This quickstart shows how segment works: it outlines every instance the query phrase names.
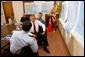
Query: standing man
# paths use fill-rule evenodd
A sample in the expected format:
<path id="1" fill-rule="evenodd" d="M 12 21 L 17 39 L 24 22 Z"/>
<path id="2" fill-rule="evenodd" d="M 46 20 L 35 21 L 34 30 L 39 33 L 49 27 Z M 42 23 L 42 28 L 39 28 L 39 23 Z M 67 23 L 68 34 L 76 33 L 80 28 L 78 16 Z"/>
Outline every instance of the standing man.
<path id="1" fill-rule="evenodd" d="M 42 12 L 39 12 L 38 15 L 38 20 L 44 24 L 45 24 L 45 22 L 42 18 L 43 15 Z"/>
<path id="2" fill-rule="evenodd" d="M 30 32 L 36 35 L 37 37 L 36 36 L 38 45 L 42 44 L 41 43 L 40 40 L 41 40 L 40 36 L 45 34 L 45 31 L 46 29 L 44 24 L 38 20 L 37 21 L 34 15 L 32 15 L 30 16 L 30 20 L 32 24 L 32 26 Z M 48 50 L 46 45 L 44 45 L 44 50 L 48 53 L 50 53 L 49 50 Z M 42 29 L 42 33 L 39 32 L 39 27 L 40 25 Z M 45 42 L 44 40 L 43 42 Z"/>
<path id="3" fill-rule="evenodd" d="M 44 46 L 48 46 L 47 35 L 47 33 L 46 30 L 44 35 L 41 35 L 41 42 L 45 42 L 43 44 Z M 38 15 L 38 20 L 45 25 L 45 22 L 42 18 L 42 14 L 43 16 L 42 12 L 39 12 Z M 42 33 L 43 31 L 41 26 L 39 26 L 39 33 Z"/>

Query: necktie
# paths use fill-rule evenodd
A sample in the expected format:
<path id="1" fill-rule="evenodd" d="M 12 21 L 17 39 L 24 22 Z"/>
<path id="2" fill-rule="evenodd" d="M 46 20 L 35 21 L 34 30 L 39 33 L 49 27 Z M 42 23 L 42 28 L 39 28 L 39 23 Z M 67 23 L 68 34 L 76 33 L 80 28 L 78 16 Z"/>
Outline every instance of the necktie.
<path id="1" fill-rule="evenodd" d="M 36 29 L 34 21 L 33 23 L 34 29 L 34 33 L 36 33 Z"/>

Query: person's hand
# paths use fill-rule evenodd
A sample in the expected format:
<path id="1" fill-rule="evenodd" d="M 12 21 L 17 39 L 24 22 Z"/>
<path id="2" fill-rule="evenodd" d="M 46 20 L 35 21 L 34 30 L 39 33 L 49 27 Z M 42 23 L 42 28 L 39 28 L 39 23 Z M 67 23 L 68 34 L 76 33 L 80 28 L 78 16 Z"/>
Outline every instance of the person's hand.
<path id="1" fill-rule="evenodd" d="M 46 33 L 44 32 L 41 34 L 44 35 Z"/>
<path id="2" fill-rule="evenodd" d="M 33 37 L 37 37 L 37 35 L 33 34 Z"/>

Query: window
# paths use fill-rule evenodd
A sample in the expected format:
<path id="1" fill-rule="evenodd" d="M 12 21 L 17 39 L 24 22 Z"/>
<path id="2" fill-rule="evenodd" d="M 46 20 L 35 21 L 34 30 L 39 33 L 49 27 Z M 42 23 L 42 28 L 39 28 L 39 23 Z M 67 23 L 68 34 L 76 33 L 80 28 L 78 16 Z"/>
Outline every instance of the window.
<path id="1" fill-rule="evenodd" d="M 35 14 L 36 12 L 36 5 L 32 2 L 34 1 L 24 1 L 23 4 L 24 12 L 26 15 L 31 14 Z"/>

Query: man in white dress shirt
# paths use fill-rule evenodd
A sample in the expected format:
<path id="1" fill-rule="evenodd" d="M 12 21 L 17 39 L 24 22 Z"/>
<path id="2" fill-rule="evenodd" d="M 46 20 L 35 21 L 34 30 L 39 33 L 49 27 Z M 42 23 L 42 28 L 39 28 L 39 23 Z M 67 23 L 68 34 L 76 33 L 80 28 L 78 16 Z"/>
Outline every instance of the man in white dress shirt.
<path id="1" fill-rule="evenodd" d="M 31 32 L 35 33 L 34 28 L 34 24 L 36 28 L 36 32 L 37 34 L 39 30 L 39 26 L 41 26 L 43 29 L 43 33 L 42 34 L 46 33 L 45 32 L 45 28 L 46 29 L 44 24 L 39 21 L 40 20 L 35 20 L 35 16 L 33 15 L 31 15 L 30 18 L 32 25 L 31 30 L 30 28 L 30 32 Z"/>
<path id="2" fill-rule="evenodd" d="M 37 45 L 37 42 L 35 38 L 29 36 L 28 33 L 32 25 L 29 21 L 25 21 L 25 22 L 23 22 L 23 24 L 22 24 L 22 30 L 21 31 L 15 31 L 10 39 L 10 51 L 12 54 L 25 55 L 25 56 L 27 55 L 27 56 L 30 56 L 31 55 L 32 56 L 33 54 L 37 54 L 38 53 L 38 45 Z M 32 54 L 28 54 L 32 52 L 29 52 L 30 51 L 28 46 L 30 46 L 31 50 L 33 52 Z M 25 50 L 25 52 L 21 50 L 25 47 L 27 48 L 27 50 Z M 28 51 L 28 53 L 26 53 Z M 26 47 L 27 46 L 27 47 Z M 26 55 L 25 54 L 26 54 Z"/>
<path id="3" fill-rule="evenodd" d="M 39 41 L 42 39 L 38 39 L 42 36 L 40 35 L 44 35 L 46 30 L 45 25 L 46 24 L 41 23 L 38 19 L 37 21 L 34 15 L 31 15 L 30 18 L 31 24 L 32 22 L 32 28 L 31 26 L 30 32 L 34 34 L 35 35 L 37 35 L 35 37 L 37 40 L 38 45 L 40 45 L 41 42 Z M 45 52 L 50 53 L 49 50 L 48 50 L 46 45 L 44 45 L 44 51 L 47 51 Z M 39 33 L 39 26 L 41 26 L 43 30 L 43 32 L 41 33 Z M 45 42 L 44 40 L 43 42 Z"/>

